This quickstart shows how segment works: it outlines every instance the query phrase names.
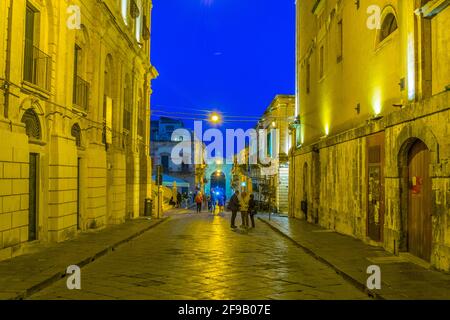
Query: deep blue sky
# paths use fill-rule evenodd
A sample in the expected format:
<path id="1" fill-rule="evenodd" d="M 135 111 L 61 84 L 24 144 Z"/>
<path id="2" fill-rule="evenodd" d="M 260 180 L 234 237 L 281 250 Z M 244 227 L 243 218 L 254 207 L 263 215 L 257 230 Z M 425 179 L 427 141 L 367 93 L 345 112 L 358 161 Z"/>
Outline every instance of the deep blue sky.
<path id="1" fill-rule="evenodd" d="M 188 112 L 176 108 L 218 109 L 230 115 L 260 116 L 276 94 L 295 94 L 295 0 L 154 0 L 152 18 L 152 63 L 161 74 L 153 83 L 152 109 Z M 235 128 L 244 128 L 253 127 L 254 123 L 233 123 L 225 126 Z M 192 127 L 192 121 L 184 121 L 188 127 Z"/>

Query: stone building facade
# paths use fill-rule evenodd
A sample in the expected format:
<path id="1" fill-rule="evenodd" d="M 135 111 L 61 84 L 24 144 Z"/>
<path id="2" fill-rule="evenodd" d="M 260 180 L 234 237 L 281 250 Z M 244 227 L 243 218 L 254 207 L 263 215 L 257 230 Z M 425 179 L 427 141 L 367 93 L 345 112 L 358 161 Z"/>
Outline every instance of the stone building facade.
<path id="1" fill-rule="evenodd" d="M 173 178 L 182 180 L 190 185 L 185 192 L 195 192 L 195 169 L 196 171 L 194 143 L 186 142 L 184 145 L 183 141 L 191 141 L 193 134 L 187 129 L 185 129 L 183 121 L 162 117 L 160 119 L 151 121 L 151 146 L 152 170 L 156 175 L 157 166 L 161 166 L 165 175 Z M 172 152 L 179 150 L 178 159 L 172 158 Z M 190 150 L 185 154 L 181 148 Z M 177 137 L 176 133 L 181 133 Z"/>
<path id="2" fill-rule="evenodd" d="M 288 213 L 288 192 L 289 170 L 289 163 L 288 154 L 292 144 L 292 138 L 289 126 L 289 123 L 293 121 L 295 117 L 295 96 L 285 95 L 277 95 L 266 110 L 257 125 L 258 129 L 265 129 L 268 136 L 266 137 L 268 145 L 267 151 L 268 158 L 271 158 L 271 164 L 270 168 L 264 168 L 264 166 L 258 166 L 260 170 L 251 169 L 251 176 L 254 181 L 260 181 L 262 177 L 267 181 L 268 187 L 272 189 L 274 194 L 272 207 L 276 212 L 286 214 Z M 253 191 L 257 194 L 261 192 L 256 189 Z"/>
<path id="3" fill-rule="evenodd" d="M 203 181 L 204 171 L 203 161 L 205 146 L 202 142 L 194 139 L 194 133 L 191 129 L 185 128 L 183 121 L 161 116 L 160 119 L 151 121 L 151 149 L 152 169 L 155 175 L 158 165 L 162 166 L 164 173 L 175 179 L 179 179 L 183 180 L 189 184 L 188 191 L 193 193 L 199 188 Z"/>
<path id="4" fill-rule="evenodd" d="M 381 246 L 394 253 L 410 254 L 428 262 L 435 268 L 450 271 L 450 70 L 448 66 L 450 59 L 450 8 L 445 0 L 352 1 L 342 0 L 306 0 L 297 3 L 297 62 L 298 94 L 295 127 L 295 145 L 290 152 L 290 214 L 344 234 L 351 235 L 373 245 Z"/>
<path id="5" fill-rule="evenodd" d="M 145 198 L 151 196 L 151 165 L 149 153 L 149 131 L 151 80 L 158 75 L 150 63 L 150 21 L 152 4 L 150 0 L 75 0 L 71 2 L 55 0 L 2 0 L 0 4 L 0 227 L 0 259 L 5 259 L 21 254 L 36 242 L 57 242 L 72 238 L 80 232 L 122 222 L 143 214 Z"/>

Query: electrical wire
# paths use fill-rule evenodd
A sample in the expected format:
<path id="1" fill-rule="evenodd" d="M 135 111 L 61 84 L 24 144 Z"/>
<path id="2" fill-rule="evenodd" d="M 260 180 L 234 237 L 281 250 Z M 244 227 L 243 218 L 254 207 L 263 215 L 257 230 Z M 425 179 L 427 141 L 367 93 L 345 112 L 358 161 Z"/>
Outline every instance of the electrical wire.
<path id="1" fill-rule="evenodd" d="M 164 105 L 155 104 L 154 106 L 157 107 L 164 108 L 164 110 L 160 109 L 152 109 L 150 113 L 154 113 L 170 115 L 186 115 L 204 117 L 209 117 L 211 113 L 217 113 L 223 116 L 221 118 L 231 118 L 246 119 L 250 119 L 259 120 L 263 118 L 268 119 L 285 119 L 285 116 L 280 116 L 268 115 L 264 116 L 264 114 L 260 115 L 230 115 L 226 112 L 218 111 L 220 110 L 206 109 L 202 109 L 187 107 L 164 106 Z M 175 110 L 182 110 L 180 111 L 173 111 Z M 293 116 L 289 118 L 296 118 Z M 197 112 L 191 112 L 195 110 Z"/>
<path id="2" fill-rule="evenodd" d="M 204 114 L 200 114 L 184 113 L 180 112 L 174 113 L 158 111 L 152 110 L 151 112 L 152 116 L 162 117 L 166 117 L 174 119 L 195 120 L 203 120 L 208 121 L 210 115 Z M 228 116 L 222 115 L 222 119 L 230 121 L 257 122 L 261 120 L 265 121 L 266 120 L 276 120 L 280 121 L 285 120 L 287 121 L 295 119 L 295 116 L 288 116 L 290 117 L 282 116 L 267 116 L 263 117 L 251 116 Z"/>
<path id="3" fill-rule="evenodd" d="M 180 110 L 195 111 L 209 113 L 213 112 L 217 112 L 217 110 L 209 109 L 203 109 L 191 107 L 170 106 L 167 105 L 153 104 L 153 106 L 167 109 Z M 222 112 L 225 113 L 227 112 Z"/>
<path id="4" fill-rule="evenodd" d="M 159 110 L 152 110 L 151 113 L 165 114 L 172 115 L 191 115 L 206 116 L 206 117 L 210 115 L 206 114 L 198 114 L 183 112 L 175 112 Z M 239 116 L 223 115 L 223 118 L 245 118 L 258 120 L 262 117 L 256 116 Z M 221 113 L 219 112 L 211 112 L 214 113 Z"/>
<path id="5" fill-rule="evenodd" d="M 215 113 L 219 114 L 221 118 L 221 123 L 253 123 L 257 124 L 261 121 L 275 121 L 290 122 L 295 120 L 295 116 L 278 116 L 265 114 L 252 116 L 253 115 L 231 115 L 227 113 L 216 110 L 212 110 L 198 108 L 174 106 L 166 106 L 158 104 L 153 105 L 166 110 L 158 109 L 151 109 L 151 117 L 165 117 L 182 121 L 184 120 L 189 121 L 202 121 L 209 122 L 210 115 Z"/>

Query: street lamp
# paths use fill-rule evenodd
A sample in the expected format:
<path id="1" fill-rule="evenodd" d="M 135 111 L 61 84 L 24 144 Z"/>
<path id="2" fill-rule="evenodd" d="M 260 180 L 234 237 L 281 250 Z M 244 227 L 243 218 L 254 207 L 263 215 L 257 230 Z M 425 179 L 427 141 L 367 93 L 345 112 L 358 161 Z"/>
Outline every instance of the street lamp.
<path id="1" fill-rule="evenodd" d="M 221 122 L 221 118 L 219 114 L 215 112 L 214 112 L 210 114 L 209 119 L 210 122 L 215 124 L 219 124 Z"/>

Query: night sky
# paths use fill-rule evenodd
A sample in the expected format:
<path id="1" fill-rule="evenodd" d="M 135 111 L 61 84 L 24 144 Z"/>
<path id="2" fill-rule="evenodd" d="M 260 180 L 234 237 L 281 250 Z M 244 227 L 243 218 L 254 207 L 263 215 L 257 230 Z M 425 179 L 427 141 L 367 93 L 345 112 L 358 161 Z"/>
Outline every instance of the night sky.
<path id="1" fill-rule="evenodd" d="M 261 116 L 276 94 L 295 94 L 295 5 L 294 0 L 154 0 L 152 18 L 152 63 L 161 75 L 153 83 L 152 110 L 164 110 L 170 112 L 185 112 L 191 115 L 176 114 L 179 117 L 198 117 L 202 110 L 218 110 L 232 116 Z M 225 123 L 221 128 L 253 128 L 256 122 Z M 192 127 L 192 120 L 184 122 L 187 127 Z"/>

